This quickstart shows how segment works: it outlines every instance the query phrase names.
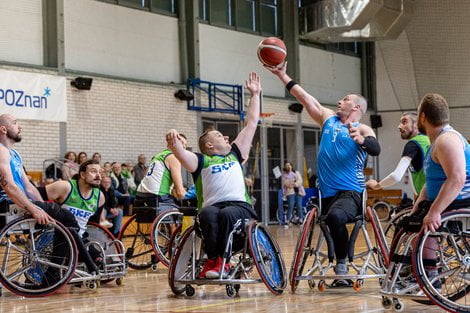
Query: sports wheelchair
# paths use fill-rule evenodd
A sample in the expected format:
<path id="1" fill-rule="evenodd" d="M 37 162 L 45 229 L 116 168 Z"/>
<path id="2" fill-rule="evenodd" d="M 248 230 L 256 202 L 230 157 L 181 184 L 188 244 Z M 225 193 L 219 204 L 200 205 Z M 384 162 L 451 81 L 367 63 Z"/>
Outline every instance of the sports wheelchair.
<path id="1" fill-rule="evenodd" d="M 406 224 L 406 229 L 402 228 L 397 231 L 389 248 L 386 239 L 379 223 L 373 222 L 374 231 L 381 242 L 379 246 L 383 256 L 382 260 L 387 269 L 386 275 L 381 283 L 382 305 L 386 308 L 393 307 L 395 311 L 399 312 L 404 310 L 403 298 L 408 299 L 424 304 L 435 304 L 451 312 L 470 312 L 470 297 L 466 295 L 470 290 L 470 209 L 460 209 L 441 214 L 441 227 L 435 232 L 426 232 L 420 231 L 422 222 L 410 217 Z M 434 271 L 426 271 L 426 267 L 432 267 Z"/>
<path id="2" fill-rule="evenodd" d="M 160 203 L 157 207 L 144 206 L 140 207 L 134 207 L 133 211 L 135 214 L 130 217 L 121 229 L 118 239 L 121 240 L 125 248 L 126 261 L 129 267 L 137 270 L 141 270 L 150 268 L 156 272 L 158 261 L 164 261 L 161 263 L 168 267 L 168 260 L 166 256 L 167 246 L 168 241 L 172 234 L 173 228 L 169 223 L 163 223 L 155 225 L 154 221 L 158 215 L 168 210 L 173 211 L 177 211 L 178 205 L 169 203 Z M 153 228 L 163 226 L 157 229 L 157 231 Z"/>
<path id="3" fill-rule="evenodd" d="M 336 275 L 333 271 L 333 263 L 335 256 L 333 241 L 324 217 L 321 214 L 322 201 L 319 202 L 320 209 L 314 208 L 308 213 L 302 226 L 302 231 L 298 238 L 292 262 L 289 278 L 292 292 L 295 292 L 301 280 L 307 280 L 310 289 L 315 289 L 315 280 L 318 280 L 318 290 L 323 291 L 330 286 L 325 280 L 334 280 L 338 279 L 350 281 L 354 290 L 359 291 L 362 287 L 365 279 L 374 278 L 383 278 L 385 274 L 383 267 L 380 264 L 376 248 L 372 245 L 366 228 L 365 211 L 366 191 L 363 192 L 362 199 L 362 205 L 363 209 L 362 214 L 356 217 L 354 222 L 354 226 L 349 237 L 348 255 L 347 253 L 349 264 L 355 273 L 344 275 Z M 360 231 L 364 238 L 366 246 L 365 250 L 355 254 L 355 243 L 358 236 Z"/>
<path id="4" fill-rule="evenodd" d="M 117 285 L 121 285 L 126 271 L 122 244 L 106 229 L 96 224 L 89 225 L 82 241 L 75 230 L 67 228 L 57 221 L 44 225 L 37 224 L 35 219 L 28 216 L 25 210 L 19 208 L 15 205 L 1 205 L 0 222 L 0 253 L 2 257 L 0 261 L 0 283 L 13 293 L 21 296 L 30 297 L 46 296 L 55 292 L 67 284 L 82 285 L 91 290 L 96 289 L 102 283 L 116 280 Z M 94 262 L 94 268 L 97 272 L 90 270 L 89 262 L 93 257 L 100 262 Z"/>
<path id="5" fill-rule="evenodd" d="M 263 282 L 272 293 L 277 295 L 282 293 L 287 284 L 285 266 L 279 246 L 268 231 L 266 227 L 253 220 L 238 220 L 229 236 L 224 255 L 224 262 L 221 268 L 220 279 L 202 279 L 198 277 L 207 259 L 203 249 L 203 242 L 197 221 L 183 232 L 177 246 L 169 267 L 169 284 L 172 291 L 176 296 L 184 293 L 188 296 L 192 296 L 196 293 L 193 285 L 226 285 L 226 295 L 233 298 L 239 291 L 242 284 L 254 284 Z M 182 211 L 184 216 L 197 216 L 197 210 L 193 208 Z M 221 275 L 227 261 L 230 265 L 230 272 L 225 278 Z M 255 266 L 260 277 L 253 277 L 253 270 Z"/>

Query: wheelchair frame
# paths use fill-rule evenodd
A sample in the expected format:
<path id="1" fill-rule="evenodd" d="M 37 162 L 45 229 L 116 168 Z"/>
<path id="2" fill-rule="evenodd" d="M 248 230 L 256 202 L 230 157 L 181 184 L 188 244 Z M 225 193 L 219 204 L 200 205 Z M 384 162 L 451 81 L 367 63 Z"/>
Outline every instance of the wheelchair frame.
<path id="1" fill-rule="evenodd" d="M 308 214 L 302 226 L 302 231 L 297 241 L 289 277 L 291 285 L 292 292 L 295 292 L 301 280 L 307 280 L 310 289 L 315 288 L 315 280 L 318 280 L 318 287 L 319 291 L 323 291 L 327 288 L 326 279 L 334 279 L 355 280 L 352 287 L 357 291 L 361 290 L 365 279 L 374 278 L 382 278 L 385 276 L 384 271 L 379 261 L 376 248 L 372 246 L 366 227 L 365 214 L 365 210 L 366 192 L 364 191 L 362 199 L 362 214 L 361 218 L 356 220 L 354 227 L 349 237 L 348 258 L 349 264 L 356 273 L 356 274 L 341 275 L 329 274 L 333 268 L 334 252 L 333 243 L 327 227 L 319 215 L 321 215 L 321 200 L 319 203 L 320 209 L 313 208 Z M 367 250 L 358 254 L 354 254 L 355 242 L 360 231 L 362 231 L 366 244 Z M 314 238 L 315 225 L 319 226 L 320 230 L 317 237 L 315 246 L 311 246 Z M 306 269 L 309 257 L 313 257 L 310 263 L 313 265 Z M 356 264 L 354 260 L 363 260 L 362 265 Z M 322 249 L 325 242 L 326 242 L 327 253 Z M 368 274 L 369 271 L 373 272 Z"/>
<path id="2" fill-rule="evenodd" d="M 104 245 L 93 238 L 84 247 L 94 246 L 103 257 L 102 269 L 97 273 L 89 273 L 84 264 L 78 262 L 78 249 L 74 238 L 70 231 L 58 221 L 45 225 L 36 224 L 36 220 L 24 214 L 27 212 L 14 205 L 10 205 L 9 211 L 0 215 L 8 221 L 0 231 L 0 250 L 3 250 L 3 255 L 0 261 L 0 284 L 5 287 L 13 293 L 27 297 L 35 297 L 44 296 L 54 293 L 67 284 L 82 284 L 89 289 L 96 289 L 101 284 L 116 279 L 116 284 L 121 285 L 126 272 L 122 243 L 115 239 L 109 231 L 96 224 L 90 226 L 103 233 L 108 239 Z M 58 251 L 54 255 L 55 244 L 60 245 L 65 244 L 62 249 L 63 253 Z M 47 281 L 52 275 L 54 270 L 55 276 L 53 281 Z M 112 249 L 114 253 L 106 253 Z M 12 235 L 17 241 L 11 240 Z"/>
<path id="3" fill-rule="evenodd" d="M 272 293 L 277 295 L 282 293 L 287 283 L 285 266 L 279 246 L 264 226 L 252 220 L 238 220 L 229 236 L 224 255 L 224 261 L 221 268 L 219 279 L 212 279 L 198 278 L 200 270 L 206 261 L 202 246 L 202 238 L 196 234 L 197 223 L 184 231 L 177 247 L 175 254 L 171 260 L 169 270 L 169 284 L 172 291 L 176 296 L 185 292 L 187 296 L 193 296 L 195 291 L 192 285 L 225 285 L 227 296 L 232 297 L 238 294 L 241 284 L 254 284 L 263 282 Z M 245 235 L 243 247 L 233 252 L 234 235 Z M 231 263 L 235 263 L 231 268 L 230 273 L 226 278 L 221 275 L 227 260 Z M 250 274 L 254 267 L 257 268 L 260 278 L 251 278 Z M 269 277 L 271 273 L 274 277 Z"/>
<path id="4" fill-rule="evenodd" d="M 394 237 L 389 250 L 381 225 L 377 222 L 378 218 L 374 211 L 369 210 L 368 212 L 373 220 L 372 225 L 379 244 L 379 248 L 382 252 L 387 270 L 385 278 L 381 282 L 382 305 L 386 308 L 392 307 L 397 312 L 404 310 L 404 304 L 400 299 L 405 298 L 424 304 L 435 304 L 451 312 L 470 312 L 470 306 L 455 302 L 465 296 L 464 303 L 468 303 L 466 296 L 470 290 L 470 209 L 459 209 L 442 214 L 442 225 L 436 232 L 422 231 L 415 233 L 406 232 L 402 229 Z M 429 277 L 424 266 L 429 265 L 430 261 L 424 261 L 423 254 L 424 249 L 431 249 L 424 246 L 428 237 L 437 238 L 436 242 L 440 241 L 439 248 L 435 251 L 437 259 L 436 264 L 439 270 L 438 276 Z M 458 273 L 463 283 L 459 284 L 457 289 L 455 283 L 456 279 L 451 279 L 449 285 L 446 280 L 446 274 L 453 274 Z M 465 229 L 451 231 L 451 226 L 455 218 Z M 446 287 L 436 288 L 436 283 L 440 285 L 444 283 Z M 460 246 L 459 240 L 455 240 L 454 236 L 460 236 Z M 405 212 L 394 219 L 396 222 Z M 447 292 L 446 296 L 442 295 L 442 290 Z M 450 264 L 446 264 L 445 260 L 450 260 Z M 463 264 L 464 270 L 459 270 Z M 411 262 L 406 260 L 411 257 Z"/>

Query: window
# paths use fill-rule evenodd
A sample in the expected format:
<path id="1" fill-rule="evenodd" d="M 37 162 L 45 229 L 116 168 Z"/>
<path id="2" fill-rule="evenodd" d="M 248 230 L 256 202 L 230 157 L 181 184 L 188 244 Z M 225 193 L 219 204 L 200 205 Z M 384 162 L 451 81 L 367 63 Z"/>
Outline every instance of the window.
<path id="1" fill-rule="evenodd" d="M 280 27 L 279 0 L 199 0 L 199 5 L 200 19 L 212 24 L 230 27 L 234 27 L 240 30 L 252 32 L 265 35 L 280 36 Z"/>
<path id="2" fill-rule="evenodd" d="M 173 15 L 177 15 L 178 11 L 177 0 L 99 0 L 101 1 L 120 5 L 132 8 L 161 13 Z"/>

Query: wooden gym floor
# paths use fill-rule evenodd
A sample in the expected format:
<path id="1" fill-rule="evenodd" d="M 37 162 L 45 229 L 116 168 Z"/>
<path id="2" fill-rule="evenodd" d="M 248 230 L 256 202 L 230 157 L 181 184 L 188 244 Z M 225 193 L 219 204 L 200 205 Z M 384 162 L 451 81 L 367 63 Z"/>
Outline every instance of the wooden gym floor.
<path id="1" fill-rule="evenodd" d="M 356 292 L 352 288 L 342 289 L 328 289 L 322 293 L 317 290 L 310 290 L 306 281 L 301 281 L 296 293 L 292 294 L 289 285 L 282 295 L 278 296 L 271 294 L 263 284 L 249 285 L 242 285 L 240 290 L 239 297 L 227 298 L 224 286 L 195 286 L 196 294 L 191 298 L 184 296 L 175 297 L 168 286 L 167 277 L 168 270 L 160 265 L 157 272 L 150 270 L 138 271 L 129 269 L 122 286 L 111 283 L 103 285 L 95 291 L 75 287 L 67 286 L 52 296 L 40 298 L 23 298 L 15 295 L 3 288 L 3 294 L 0 298 L 0 312 L 8 313 L 31 312 L 72 312 L 76 313 L 89 312 L 210 312 L 218 313 L 223 312 L 342 312 L 393 312 L 382 307 L 381 298 L 378 292 L 379 286 L 377 280 L 367 280 L 362 291 Z M 277 226 L 270 226 L 270 230 L 278 240 L 286 263 L 287 271 L 289 271 L 297 238 L 300 232 L 300 226 L 291 226 L 288 230 Z M 418 304 L 408 300 L 404 300 L 405 305 L 404 312 L 444 312 L 439 307 Z"/>

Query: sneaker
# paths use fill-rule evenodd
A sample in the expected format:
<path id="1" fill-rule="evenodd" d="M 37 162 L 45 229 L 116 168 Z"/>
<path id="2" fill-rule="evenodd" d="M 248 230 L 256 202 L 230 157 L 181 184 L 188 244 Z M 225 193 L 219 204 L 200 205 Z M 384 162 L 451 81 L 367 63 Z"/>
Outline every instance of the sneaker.
<path id="1" fill-rule="evenodd" d="M 216 260 L 216 264 L 214 268 L 213 269 L 206 272 L 205 277 L 211 279 L 220 278 L 220 274 L 222 265 L 223 263 L 223 259 L 222 257 L 218 257 Z M 222 276 L 224 277 L 228 275 L 230 271 L 230 264 L 228 263 L 226 263 L 222 272 Z"/>
<path id="2" fill-rule="evenodd" d="M 199 274 L 198 278 L 202 278 L 200 279 L 206 278 L 206 273 L 214 268 L 216 264 L 216 259 L 207 259 L 202 270 Z"/>
<path id="3" fill-rule="evenodd" d="M 348 266 L 344 263 L 337 263 L 334 268 L 334 271 L 336 275 L 347 275 L 349 271 L 348 268 Z"/>
<path id="4" fill-rule="evenodd" d="M 111 223 L 107 220 L 100 222 L 100 226 L 107 228 L 109 228 L 113 227 L 113 224 Z"/>

